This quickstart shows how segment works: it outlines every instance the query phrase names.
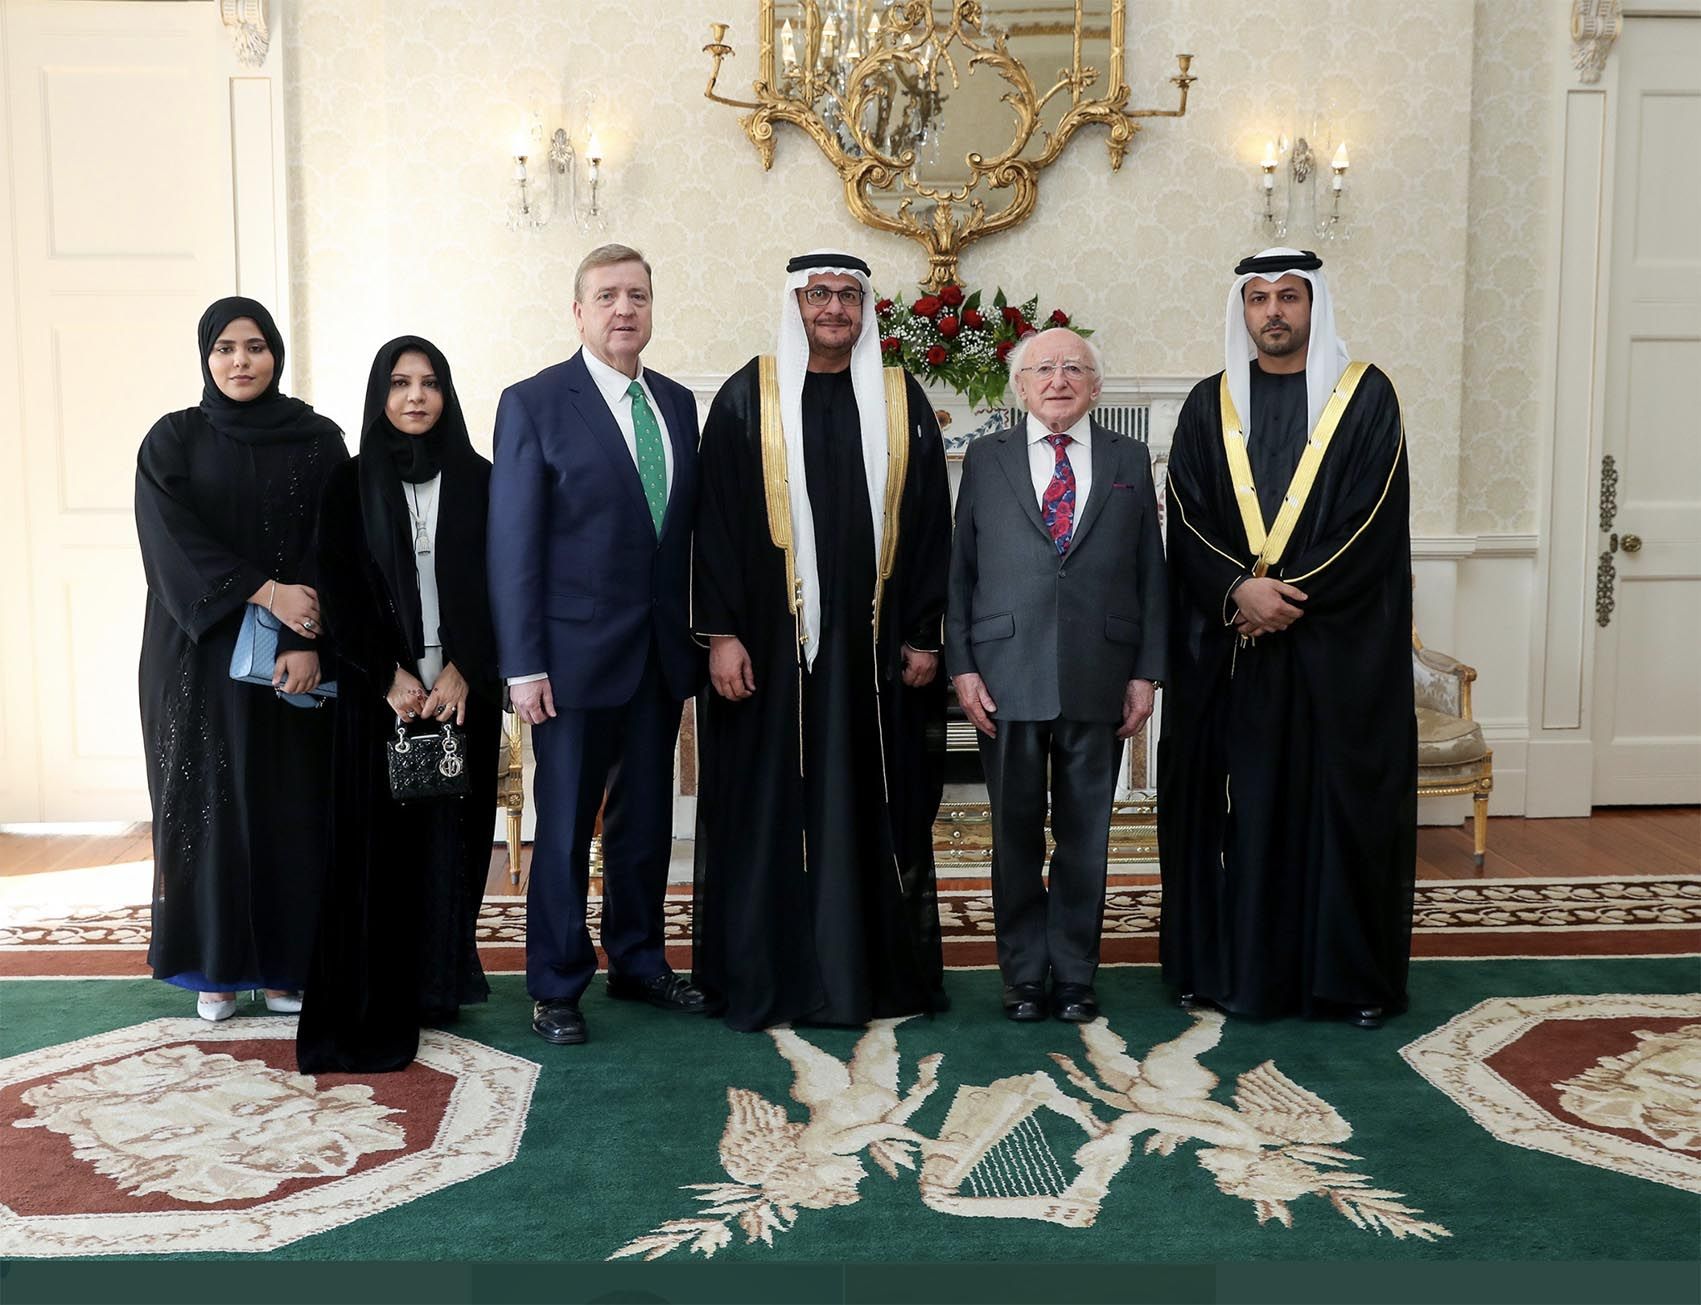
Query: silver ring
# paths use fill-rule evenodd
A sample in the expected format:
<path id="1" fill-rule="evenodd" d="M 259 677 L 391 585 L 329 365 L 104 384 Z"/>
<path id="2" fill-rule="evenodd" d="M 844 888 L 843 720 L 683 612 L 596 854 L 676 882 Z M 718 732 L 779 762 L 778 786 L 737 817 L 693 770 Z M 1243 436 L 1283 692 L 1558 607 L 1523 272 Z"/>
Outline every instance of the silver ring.
<path id="1" fill-rule="evenodd" d="M 416 717 L 416 713 L 410 709 L 404 713 L 406 719 L 412 720 Z"/>

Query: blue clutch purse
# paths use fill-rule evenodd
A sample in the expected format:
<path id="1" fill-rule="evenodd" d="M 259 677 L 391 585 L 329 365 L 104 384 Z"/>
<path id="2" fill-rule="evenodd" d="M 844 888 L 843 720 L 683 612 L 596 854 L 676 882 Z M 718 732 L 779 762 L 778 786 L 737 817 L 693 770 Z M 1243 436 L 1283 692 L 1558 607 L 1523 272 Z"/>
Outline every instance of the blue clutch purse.
<path id="1" fill-rule="evenodd" d="M 263 606 L 248 603 L 231 657 L 229 673 L 233 680 L 274 689 L 279 698 L 294 707 L 315 708 L 338 695 L 335 681 L 324 682 L 307 694 L 289 694 L 276 689 L 273 684 L 278 638 L 281 621 Z"/>

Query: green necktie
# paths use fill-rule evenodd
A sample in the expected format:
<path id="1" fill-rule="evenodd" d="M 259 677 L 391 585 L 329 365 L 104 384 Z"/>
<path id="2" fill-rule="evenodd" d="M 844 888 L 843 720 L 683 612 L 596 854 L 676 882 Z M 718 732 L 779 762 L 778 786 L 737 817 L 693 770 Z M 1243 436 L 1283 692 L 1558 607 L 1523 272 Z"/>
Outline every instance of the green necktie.
<path id="1" fill-rule="evenodd" d="M 666 466 L 662 432 L 639 381 L 633 379 L 626 392 L 631 396 L 637 465 L 641 481 L 656 533 L 660 534 L 667 503 Z"/>

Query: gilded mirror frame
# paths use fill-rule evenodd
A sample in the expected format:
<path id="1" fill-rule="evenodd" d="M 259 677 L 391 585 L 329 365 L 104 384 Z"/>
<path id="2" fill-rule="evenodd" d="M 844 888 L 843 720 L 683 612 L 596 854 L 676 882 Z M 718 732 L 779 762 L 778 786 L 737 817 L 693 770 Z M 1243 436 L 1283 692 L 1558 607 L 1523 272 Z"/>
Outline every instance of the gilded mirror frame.
<path id="1" fill-rule="evenodd" d="M 921 284 L 933 289 L 958 279 L 958 261 L 970 243 L 1023 223 L 1036 207 L 1041 171 L 1057 159 L 1077 131 L 1088 124 L 1105 126 L 1111 170 L 1118 170 L 1142 118 L 1184 116 L 1191 82 L 1191 54 L 1177 54 L 1180 72 L 1168 80 L 1179 89 L 1176 108 L 1128 109 L 1131 91 L 1124 79 L 1127 0 L 1111 0 L 1108 68 L 1101 95 L 1089 94 L 1101 80 L 1100 70 L 1081 63 L 1085 0 L 1074 0 L 1073 63 L 1043 90 L 1001 33 L 985 35 L 983 0 L 954 0 L 948 24 L 936 17 L 932 0 L 898 0 L 881 11 L 879 36 L 848 70 L 838 123 L 830 126 L 816 106 L 829 89 L 815 59 L 823 33 L 819 0 L 792 0 L 802 21 L 806 59 L 799 64 L 789 48 L 783 77 L 776 77 L 775 0 L 759 0 L 759 69 L 752 101 L 730 99 L 715 91 L 722 61 L 734 52 L 725 40 L 726 24 L 711 24 L 711 42 L 703 48 L 713 61 L 705 96 L 713 101 L 752 111 L 739 119 L 767 171 L 774 165 L 776 123 L 788 122 L 808 133 L 839 173 L 848 210 L 864 225 L 916 240 L 928 251 L 928 274 Z M 997 154 L 967 153 L 967 184 L 938 188 L 916 179 L 914 148 L 886 154 L 863 128 L 871 102 L 904 76 L 912 86 L 918 78 L 937 89 L 940 77 L 959 78 L 958 59 L 971 70 L 985 66 L 1009 84 L 1003 99 L 1013 111 L 1015 126 L 1010 144 Z M 1054 128 L 1043 125 L 1041 112 L 1061 95 L 1071 101 Z M 1012 193 L 1005 207 L 989 212 L 986 195 L 1006 189 Z M 1040 132 L 1043 146 L 1030 157 L 1022 157 Z M 903 198 L 882 204 L 871 191 L 888 197 L 895 189 Z"/>

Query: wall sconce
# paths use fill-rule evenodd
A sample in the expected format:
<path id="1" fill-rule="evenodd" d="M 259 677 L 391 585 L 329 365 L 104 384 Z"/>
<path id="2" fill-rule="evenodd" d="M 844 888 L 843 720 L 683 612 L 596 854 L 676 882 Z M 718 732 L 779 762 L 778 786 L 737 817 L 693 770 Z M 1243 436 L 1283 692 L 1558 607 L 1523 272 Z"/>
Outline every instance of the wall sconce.
<path id="1" fill-rule="evenodd" d="M 534 117 L 517 130 L 510 143 L 509 154 L 515 160 L 506 207 L 506 222 L 510 229 L 529 229 L 546 225 L 550 215 L 546 210 L 545 196 L 533 182 L 527 164 L 542 152 L 542 122 Z"/>
<path id="2" fill-rule="evenodd" d="M 602 146 L 594 129 L 589 134 L 586 146 L 587 176 L 589 191 L 588 218 L 600 226 L 602 216 L 599 200 L 599 192 L 604 154 Z"/>
<path id="3" fill-rule="evenodd" d="M 1317 228 L 1318 238 L 1325 240 L 1346 240 L 1351 236 L 1345 207 L 1346 191 L 1345 180 L 1349 165 L 1346 143 L 1342 141 L 1338 146 L 1331 161 L 1331 198 L 1328 212 L 1320 216 Z"/>
<path id="4" fill-rule="evenodd" d="M 1321 179 L 1318 153 L 1304 135 L 1290 140 L 1285 134 L 1266 143 L 1259 165 L 1260 207 L 1254 218 L 1261 237 L 1275 243 L 1307 231 L 1322 241 L 1347 241 L 1351 233 L 1346 178 L 1350 165 L 1345 140 L 1337 144 L 1329 164 L 1329 199 L 1321 204 L 1317 193 Z M 1284 193 L 1278 198 L 1277 173 L 1285 173 Z"/>
<path id="5" fill-rule="evenodd" d="M 537 229 L 557 220 L 570 218 L 582 231 L 606 226 L 605 153 L 595 130 L 589 131 L 582 153 L 588 201 L 580 201 L 580 152 L 565 128 L 557 128 L 549 135 L 546 147 L 542 120 L 533 114 L 511 140 L 509 148 L 514 164 L 506 205 L 506 225 L 513 230 Z M 541 184 L 537 174 L 542 167 Z"/>

